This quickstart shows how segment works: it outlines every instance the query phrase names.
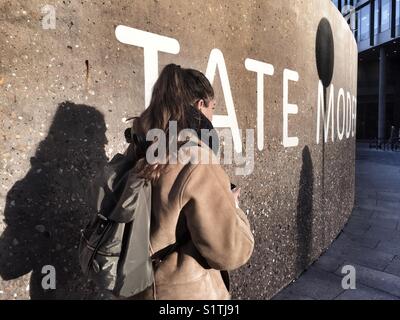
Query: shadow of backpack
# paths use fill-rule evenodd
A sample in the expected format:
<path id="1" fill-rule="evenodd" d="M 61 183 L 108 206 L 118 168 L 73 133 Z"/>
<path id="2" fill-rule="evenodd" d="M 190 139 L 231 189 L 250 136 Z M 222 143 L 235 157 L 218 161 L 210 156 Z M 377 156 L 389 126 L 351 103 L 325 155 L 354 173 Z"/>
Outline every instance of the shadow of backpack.
<path id="1" fill-rule="evenodd" d="M 115 295 L 121 297 L 130 297 L 144 290 L 154 283 L 152 260 L 150 253 L 150 242 L 149 238 L 151 211 L 151 182 L 137 176 L 134 166 L 134 161 L 126 154 L 116 154 L 111 161 L 106 165 L 100 175 L 96 177 L 93 186 L 91 199 L 96 209 L 96 214 L 85 228 L 81 232 L 81 239 L 79 249 L 79 262 L 83 273 L 95 282 L 99 288 L 111 291 Z"/>

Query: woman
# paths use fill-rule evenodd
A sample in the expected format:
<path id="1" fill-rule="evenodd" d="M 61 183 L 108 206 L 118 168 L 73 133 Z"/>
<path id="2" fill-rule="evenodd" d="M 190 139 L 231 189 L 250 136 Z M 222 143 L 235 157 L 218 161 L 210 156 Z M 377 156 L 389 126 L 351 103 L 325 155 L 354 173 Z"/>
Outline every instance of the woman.
<path id="1" fill-rule="evenodd" d="M 137 146 L 133 151 L 139 159 L 137 169 L 140 175 L 152 181 L 152 211 L 150 241 L 152 254 L 154 258 L 155 283 L 133 299 L 177 299 L 181 300 L 194 299 L 230 299 L 227 271 L 236 269 L 245 264 L 252 254 L 254 241 L 247 218 L 238 205 L 239 190 L 230 191 L 230 179 L 220 165 L 197 161 L 170 163 L 149 163 L 144 156 L 146 150 Z M 168 140 L 170 120 L 176 122 L 178 133 L 183 129 L 193 129 L 199 136 L 195 139 L 196 143 L 190 145 L 181 143 L 181 150 L 190 156 L 192 160 L 200 153 L 212 156 L 212 149 L 217 150 L 217 139 L 200 139 L 200 129 L 212 129 L 211 121 L 215 104 L 213 87 L 201 72 L 171 64 L 164 68 L 154 86 L 150 105 L 142 115 L 134 120 L 133 131 L 136 137 L 145 137 L 151 128 L 164 130 Z M 170 159 L 171 155 L 167 146 L 166 157 Z"/>

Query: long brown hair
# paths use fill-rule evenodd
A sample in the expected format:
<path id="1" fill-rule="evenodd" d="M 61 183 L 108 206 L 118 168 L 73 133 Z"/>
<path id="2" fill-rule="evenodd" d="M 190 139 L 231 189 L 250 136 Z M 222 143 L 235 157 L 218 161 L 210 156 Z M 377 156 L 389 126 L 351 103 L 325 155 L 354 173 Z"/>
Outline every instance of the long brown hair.
<path id="1" fill-rule="evenodd" d="M 170 64 L 165 66 L 154 86 L 152 95 L 149 107 L 138 117 L 134 119 L 133 126 L 133 132 L 140 135 L 145 136 L 150 129 L 160 129 L 164 131 L 168 140 L 168 130 L 170 121 L 176 121 L 178 132 L 189 127 L 193 113 L 189 108 L 193 108 L 198 101 L 203 100 L 207 106 L 214 97 L 214 91 L 209 81 L 204 74 L 197 70 L 191 69 L 185 69 L 175 64 Z M 158 179 L 166 165 L 156 164 L 149 164 L 144 157 L 137 163 L 137 169 L 140 175 L 153 181 Z"/>

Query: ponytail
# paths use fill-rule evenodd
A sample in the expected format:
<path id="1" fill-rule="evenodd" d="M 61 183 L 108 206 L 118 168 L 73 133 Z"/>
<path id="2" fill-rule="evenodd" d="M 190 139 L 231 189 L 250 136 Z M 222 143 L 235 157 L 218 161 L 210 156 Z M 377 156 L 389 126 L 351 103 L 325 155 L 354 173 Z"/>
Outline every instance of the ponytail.
<path id="1" fill-rule="evenodd" d="M 132 130 L 137 133 L 146 136 L 147 132 L 152 129 L 162 129 L 166 134 L 168 140 L 168 129 L 170 121 L 176 121 L 178 131 L 188 128 L 192 121 L 193 113 L 191 108 L 200 100 L 204 100 L 206 104 L 214 98 L 214 91 L 209 81 L 204 74 L 199 71 L 192 69 L 185 69 L 178 65 L 174 64 L 170 64 L 165 66 L 154 86 L 150 103 L 147 109 L 142 113 L 140 117 L 135 118 Z M 143 164 L 139 168 L 144 177 L 154 179 L 158 178 L 164 166 L 160 165 L 150 165 L 143 160 Z"/>

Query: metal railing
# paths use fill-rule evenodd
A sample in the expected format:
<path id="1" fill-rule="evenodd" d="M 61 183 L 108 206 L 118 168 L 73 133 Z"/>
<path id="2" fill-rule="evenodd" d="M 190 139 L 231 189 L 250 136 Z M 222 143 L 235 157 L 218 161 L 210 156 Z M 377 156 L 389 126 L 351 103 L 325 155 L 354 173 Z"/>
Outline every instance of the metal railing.
<path id="1" fill-rule="evenodd" d="M 375 138 L 374 140 L 369 143 L 369 148 L 374 148 L 378 150 L 382 150 L 386 151 L 387 150 L 396 151 L 400 151 L 400 138 L 388 139 L 381 139 Z"/>

